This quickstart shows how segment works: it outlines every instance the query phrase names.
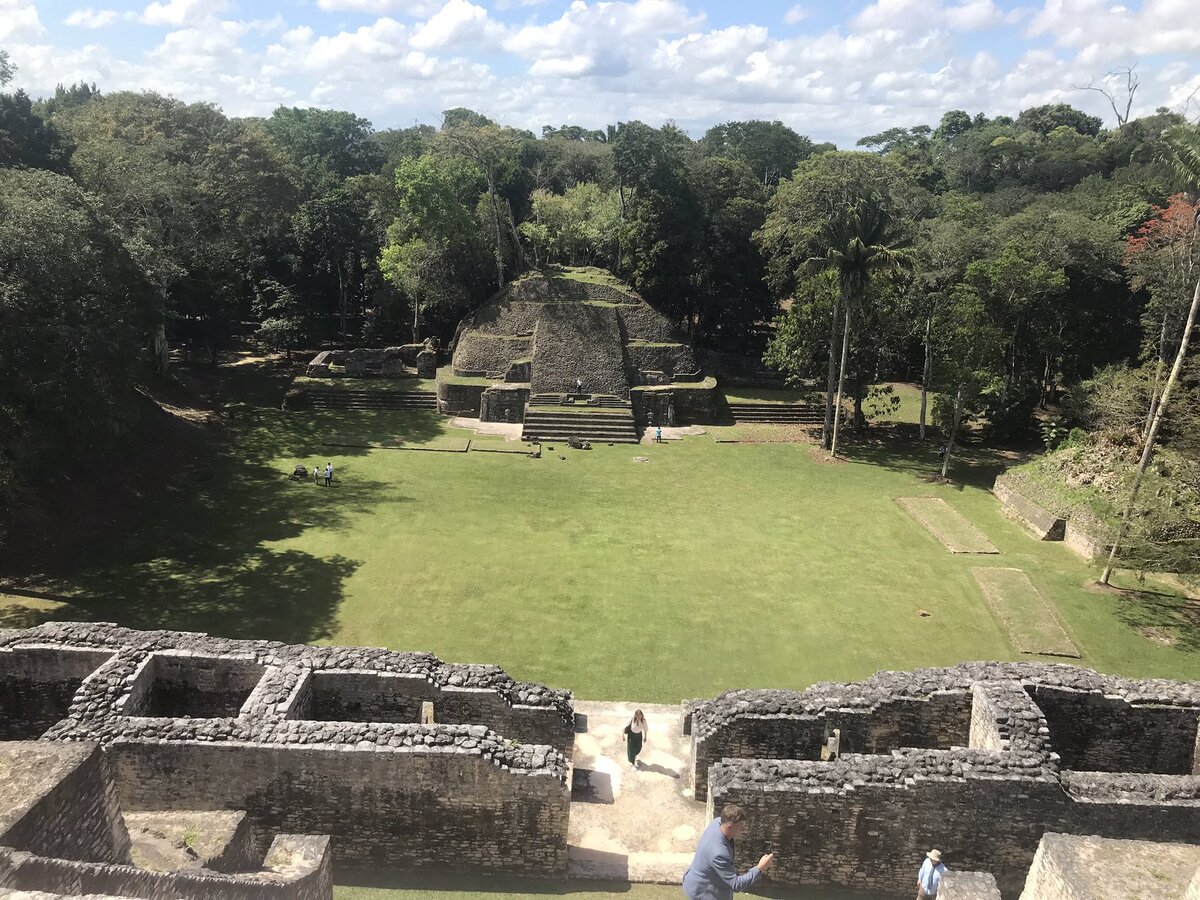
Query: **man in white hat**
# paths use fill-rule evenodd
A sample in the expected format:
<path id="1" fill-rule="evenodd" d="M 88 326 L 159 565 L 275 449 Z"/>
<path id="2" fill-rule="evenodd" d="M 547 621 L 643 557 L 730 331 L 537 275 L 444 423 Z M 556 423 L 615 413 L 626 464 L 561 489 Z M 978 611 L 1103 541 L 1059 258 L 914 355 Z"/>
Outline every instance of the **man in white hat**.
<path id="1" fill-rule="evenodd" d="M 932 849 L 927 855 L 919 871 L 917 878 L 917 885 L 918 889 L 917 900 L 931 900 L 937 896 L 942 877 L 947 868 L 941 862 L 941 852 L 937 849 Z"/>

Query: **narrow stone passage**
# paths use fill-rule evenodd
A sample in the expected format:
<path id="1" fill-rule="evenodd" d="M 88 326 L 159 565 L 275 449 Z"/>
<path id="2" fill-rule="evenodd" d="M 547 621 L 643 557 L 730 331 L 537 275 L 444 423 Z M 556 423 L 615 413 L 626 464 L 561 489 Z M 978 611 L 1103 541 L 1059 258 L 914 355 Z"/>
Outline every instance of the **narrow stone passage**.
<path id="1" fill-rule="evenodd" d="M 573 757 L 573 791 L 568 836 L 570 877 L 641 882 L 680 883 L 694 852 L 696 840 L 707 823 L 705 803 L 693 801 L 687 775 L 691 755 L 690 741 L 680 730 L 680 707 L 669 705 L 575 701 L 577 720 L 587 729 L 576 734 Z M 650 731 L 635 771 L 627 761 L 623 729 L 638 708 L 646 715 Z"/>

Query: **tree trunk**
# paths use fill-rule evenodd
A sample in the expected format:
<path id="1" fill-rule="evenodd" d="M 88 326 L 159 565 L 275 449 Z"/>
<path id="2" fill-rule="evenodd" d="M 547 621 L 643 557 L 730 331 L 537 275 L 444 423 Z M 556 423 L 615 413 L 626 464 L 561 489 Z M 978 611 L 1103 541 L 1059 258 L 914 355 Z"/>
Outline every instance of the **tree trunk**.
<path id="1" fill-rule="evenodd" d="M 847 363 L 849 338 L 851 333 L 852 305 L 847 301 L 845 312 L 844 328 L 836 399 L 835 403 L 832 439 L 828 458 L 834 458 L 836 454 L 842 407 L 842 401 Z"/>
<path id="2" fill-rule="evenodd" d="M 1135 476 L 1129 499 L 1122 516 L 1121 522 L 1100 580 L 1101 584 L 1108 585 L 1121 544 L 1126 534 L 1141 487 L 1145 472 L 1152 458 L 1156 440 L 1171 394 L 1183 365 L 1200 308 L 1200 279 L 1196 284 L 1187 320 L 1176 357 L 1156 408 Z"/>
<path id="3" fill-rule="evenodd" d="M 828 450 L 831 444 L 833 429 L 833 413 L 834 409 L 833 400 L 837 375 L 837 329 L 841 300 L 840 295 L 835 301 L 833 308 L 830 326 L 827 383 L 825 403 L 825 414 L 822 432 L 822 447 Z"/>
<path id="4" fill-rule="evenodd" d="M 506 204 L 507 220 L 511 236 L 515 246 L 517 254 L 517 271 L 519 275 L 525 268 L 524 254 L 513 215 L 510 202 L 506 200 Z"/>
<path id="5" fill-rule="evenodd" d="M 153 345 L 152 349 L 155 369 L 160 374 L 166 374 L 170 366 L 169 347 L 165 331 L 165 321 L 159 321 L 156 326 L 152 341 Z"/>
<path id="6" fill-rule="evenodd" d="M 926 323 L 924 345 L 924 364 L 921 391 L 920 420 L 920 440 L 924 441 L 926 437 L 928 386 L 932 373 L 932 353 L 931 336 L 932 316 L 928 316 Z"/>
<path id="7" fill-rule="evenodd" d="M 963 403 L 964 386 L 960 384 L 957 390 L 951 431 L 946 445 L 941 472 L 941 477 L 946 480 L 949 465 L 960 422 Z"/>
<path id="8" fill-rule="evenodd" d="M 338 278 L 339 294 L 339 303 L 342 345 L 344 350 L 347 346 L 347 319 L 346 300 L 344 284 L 344 279 L 341 261 L 337 260 L 336 266 Z"/>
<path id="9" fill-rule="evenodd" d="M 414 314 L 413 323 L 413 343 L 420 343 L 419 334 L 419 326 L 420 304 L 418 299 L 414 295 L 413 300 L 413 310 Z"/>
<path id="10" fill-rule="evenodd" d="M 1169 311 L 1164 311 L 1160 334 L 1160 338 L 1158 350 L 1154 384 L 1152 388 L 1150 403 L 1146 420 L 1142 430 L 1141 436 L 1144 441 L 1148 434 L 1153 421 L 1158 401 L 1158 394 L 1165 362 L 1166 343 L 1169 317 Z"/>
<path id="11" fill-rule="evenodd" d="M 496 241 L 495 256 L 499 288 L 503 288 L 505 284 L 504 275 L 501 226 L 498 206 L 496 197 L 496 193 L 494 172 L 488 166 L 487 173 L 489 199 L 492 210 Z"/>

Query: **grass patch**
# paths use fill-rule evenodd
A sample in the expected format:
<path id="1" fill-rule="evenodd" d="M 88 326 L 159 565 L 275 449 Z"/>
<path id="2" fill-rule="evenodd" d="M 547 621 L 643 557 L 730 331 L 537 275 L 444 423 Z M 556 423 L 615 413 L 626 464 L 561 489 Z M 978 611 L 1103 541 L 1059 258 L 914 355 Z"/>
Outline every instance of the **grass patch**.
<path id="1" fill-rule="evenodd" d="M 448 365 L 437 370 L 437 377 L 435 383 L 443 383 L 470 386 L 491 386 L 492 384 L 503 383 L 503 378 L 496 378 L 461 376 L 454 374 L 453 367 Z"/>
<path id="2" fill-rule="evenodd" d="M 816 442 L 813 430 L 814 426 L 792 425 L 788 424 L 744 422 L 733 426 L 703 426 L 704 430 L 712 436 L 716 443 L 801 443 L 812 444 Z"/>
<path id="3" fill-rule="evenodd" d="M 1086 589 L 1098 572 L 1059 544 L 1038 542 L 1004 517 L 988 489 L 1004 461 L 998 454 L 970 447 L 954 460 L 955 484 L 927 484 L 938 462 L 929 445 L 847 438 L 843 465 L 814 461 L 806 444 L 720 445 L 693 439 L 658 445 L 597 447 L 588 453 L 546 454 L 540 461 L 508 453 L 401 453 L 358 447 L 330 450 L 326 442 L 374 434 L 403 442 L 435 443 L 447 435 L 475 440 L 474 432 L 450 428 L 449 419 L 418 411 L 316 411 L 290 414 L 277 409 L 291 379 L 268 368 L 245 365 L 220 370 L 226 407 L 236 438 L 207 480 L 150 502 L 136 530 L 103 536 L 16 584 L 74 604 L 73 616 L 136 627 L 205 631 L 231 637 L 429 650 L 450 661 L 497 663 L 518 677 L 572 689 L 578 697 L 673 702 L 737 687 L 803 687 L 816 681 L 861 679 L 878 670 L 954 664 L 967 659 L 1021 659 L 982 600 L 970 568 L 977 560 L 945 553 L 893 501 L 922 494 L 943 499 L 986 534 L 1010 565 L 1024 569 L 1096 669 L 1137 677 L 1200 678 L 1200 652 L 1193 645 L 1156 642 L 1130 623 L 1127 599 Z M 332 460 L 338 479 L 330 489 L 285 478 L 297 462 L 322 465 Z M 626 666 L 630 659 L 654 659 L 653 666 Z M 728 655 L 729 646 L 752 647 L 754 652 Z"/>
<path id="4" fill-rule="evenodd" d="M 46 598 L 18 595 L 0 591 L 0 628 L 20 629 L 33 627 L 51 621 L 66 621 L 89 618 L 86 612 L 70 603 Z"/>
<path id="5" fill-rule="evenodd" d="M 995 554 L 999 552 L 983 533 L 944 500 L 937 497 L 901 497 L 896 501 L 919 522 L 923 525 L 952 553 Z"/>
<path id="6" fill-rule="evenodd" d="M 728 403 L 772 404 L 824 403 L 823 395 L 818 391 L 799 389 L 775 389 L 744 387 L 728 387 L 723 390 L 724 397 Z"/>
<path id="7" fill-rule="evenodd" d="M 420 391 L 436 392 L 436 380 L 411 377 L 386 378 L 382 377 L 371 378 L 341 377 L 322 378 L 305 376 L 297 376 L 292 383 L 293 388 L 314 391 L 365 391 L 385 393 Z"/>
<path id="8" fill-rule="evenodd" d="M 971 570 L 988 605 L 1004 627 L 1015 648 L 1022 653 L 1079 658 L 1081 654 L 1036 587 L 1025 573 L 1018 569 L 999 567 L 979 567 Z"/>
<path id="9" fill-rule="evenodd" d="M 630 392 L 655 392 L 670 391 L 674 392 L 687 391 L 711 391 L 717 387 L 717 379 L 712 376 L 706 376 L 701 381 L 687 382 L 676 382 L 665 385 L 639 385 L 630 387 Z"/>

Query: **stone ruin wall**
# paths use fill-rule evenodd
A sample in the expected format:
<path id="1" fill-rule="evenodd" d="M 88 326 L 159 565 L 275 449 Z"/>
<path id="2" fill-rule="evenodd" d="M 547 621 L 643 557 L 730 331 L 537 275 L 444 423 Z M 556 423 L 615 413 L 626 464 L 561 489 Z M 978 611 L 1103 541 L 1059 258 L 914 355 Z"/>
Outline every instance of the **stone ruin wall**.
<path id="1" fill-rule="evenodd" d="M 13 738 L 99 742 L 111 764 L 125 809 L 245 809 L 264 853 L 269 836 L 281 830 L 330 834 L 333 857 L 343 862 L 552 874 L 565 870 L 568 808 L 567 761 L 575 735 L 571 694 L 512 679 L 497 667 L 446 664 L 429 654 L 355 648 L 293 646 L 271 642 L 226 640 L 195 634 L 132 631 L 115 626 L 71 623 L 0 633 L 0 671 L 37 671 L 32 677 L 7 681 L 2 714 L 73 694 L 66 716 L 44 730 L 45 715 L 33 715 Z M 79 648 L 89 652 L 96 669 L 82 681 Z M 37 666 L 10 661 L 39 653 Z M 431 707 L 435 724 L 421 724 L 422 711 Z"/>
<path id="2" fill-rule="evenodd" d="M 827 882 L 897 892 L 910 889 L 915 864 L 932 845 L 950 851 L 953 868 L 991 872 L 1006 895 L 1018 893 L 1043 833 L 1057 831 L 1165 841 L 1194 841 L 1200 833 L 1200 783 L 1197 752 L 1200 683 L 1121 680 L 1068 666 L 1025 664 L 968 664 L 951 668 L 880 674 L 858 684 L 816 685 L 806 691 L 736 691 L 685 706 L 685 725 L 693 735 L 695 796 L 705 796 L 714 815 L 726 802 L 744 806 L 755 824 L 742 852 L 748 860 L 772 848 L 780 853 L 775 879 L 793 883 Z M 835 728 L 841 731 L 840 756 L 822 763 L 820 750 Z M 1067 769 L 1067 760 L 1096 771 Z"/>

